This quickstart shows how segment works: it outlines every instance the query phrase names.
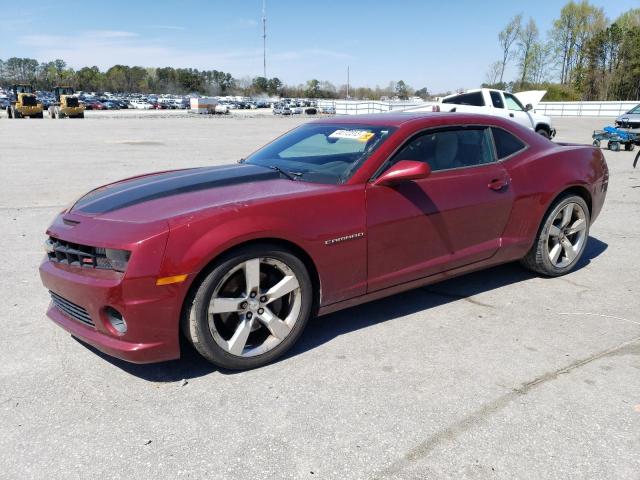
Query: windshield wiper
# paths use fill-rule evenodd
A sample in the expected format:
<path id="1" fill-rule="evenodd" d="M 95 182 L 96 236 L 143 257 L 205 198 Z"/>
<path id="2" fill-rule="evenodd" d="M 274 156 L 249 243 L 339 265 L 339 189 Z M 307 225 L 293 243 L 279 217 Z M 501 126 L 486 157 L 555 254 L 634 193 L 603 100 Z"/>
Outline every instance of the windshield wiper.
<path id="1" fill-rule="evenodd" d="M 283 169 L 275 165 L 267 165 L 267 168 L 269 168 L 278 172 L 285 176 L 289 179 L 293 181 L 297 180 L 297 179 L 303 175 L 303 173 L 301 172 L 290 172 Z"/>

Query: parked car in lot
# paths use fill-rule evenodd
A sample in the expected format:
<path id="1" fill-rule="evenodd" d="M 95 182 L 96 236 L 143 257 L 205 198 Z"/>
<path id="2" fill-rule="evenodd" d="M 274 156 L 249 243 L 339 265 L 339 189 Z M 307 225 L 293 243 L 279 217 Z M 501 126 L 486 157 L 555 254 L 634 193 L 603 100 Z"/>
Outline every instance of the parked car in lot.
<path id="1" fill-rule="evenodd" d="M 52 297 L 47 316 L 75 336 L 106 353 L 132 362 L 156 362 L 180 357 L 180 328 L 201 355 L 219 366 L 232 369 L 253 368 L 277 359 L 297 341 L 312 314 L 320 315 L 494 265 L 520 260 L 526 268 L 553 278 L 575 269 L 587 245 L 590 227 L 602 209 L 608 186 L 608 169 L 601 150 L 588 146 L 557 144 L 516 123 L 499 117 L 456 113 L 400 114 L 323 118 L 290 131 L 237 164 L 154 173 L 119 181 L 91 191 L 57 216 L 47 230 L 46 256 L 39 269 L 42 280 Z"/>
<path id="2" fill-rule="evenodd" d="M 97 100 L 86 100 L 85 99 L 84 104 L 86 110 L 104 110 L 106 109 L 105 105 L 101 102 Z"/>
<path id="3" fill-rule="evenodd" d="M 293 114 L 291 109 L 288 105 L 278 104 L 273 108 L 273 114 L 276 115 L 278 114 L 283 115 L 289 115 Z"/>
<path id="4" fill-rule="evenodd" d="M 121 108 L 119 104 L 120 103 L 114 102 L 116 101 L 106 100 L 108 101 L 101 102 L 105 109 L 110 110 L 118 110 Z"/>
<path id="5" fill-rule="evenodd" d="M 617 127 L 637 129 L 640 128 L 640 104 L 639 104 L 627 112 L 621 115 L 616 118 L 615 123 Z"/>
<path id="6" fill-rule="evenodd" d="M 146 101 L 138 99 L 135 99 L 130 101 L 131 108 L 140 109 L 150 109 L 153 107 L 151 103 L 149 103 Z"/>

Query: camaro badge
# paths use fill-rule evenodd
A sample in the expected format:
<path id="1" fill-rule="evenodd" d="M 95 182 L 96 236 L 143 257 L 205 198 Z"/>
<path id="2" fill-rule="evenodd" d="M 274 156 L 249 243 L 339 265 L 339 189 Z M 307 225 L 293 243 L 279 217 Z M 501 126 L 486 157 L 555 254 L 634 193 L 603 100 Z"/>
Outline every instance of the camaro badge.
<path id="1" fill-rule="evenodd" d="M 340 237 L 328 240 L 325 241 L 325 245 L 331 245 L 342 242 L 359 238 L 364 237 L 364 232 L 360 232 L 354 234 Z"/>

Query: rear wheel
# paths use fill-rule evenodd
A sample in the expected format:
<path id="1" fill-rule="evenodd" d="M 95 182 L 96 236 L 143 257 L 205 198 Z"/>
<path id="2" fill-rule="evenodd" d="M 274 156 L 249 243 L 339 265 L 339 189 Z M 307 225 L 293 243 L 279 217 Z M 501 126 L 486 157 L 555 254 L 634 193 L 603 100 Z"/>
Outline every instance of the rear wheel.
<path id="1" fill-rule="evenodd" d="M 609 150 L 614 151 L 616 152 L 620 150 L 620 145 L 618 142 L 614 141 L 610 141 L 609 143 L 608 141 L 608 146 Z"/>
<path id="2" fill-rule="evenodd" d="M 552 277 L 566 274 L 574 268 L 582 255 L 588 239 L 590 220 L 589 208 L 583 198 L 575 195 L 566 195 L 559 198 L 553 205 L 547 214 L 540 229 L 534 245 L 521 262 L 527 268 L 541 274 Z"/>
<path id="3" fill-rule="evenodd" d="M 628 142 L 629 143 L 625 143 L 624 148 L 625 146 L 625 151 L 633 151 L 635 147 L 636 146 L 632 143 Z"/>
<path id="4" fill-rule="evenodd" d="M 597 148 L 599 148 L 601 144 L 600 140 L 597 140 L 597 139 L 593 141 L 592 145 Z"/>
<path id="5" fill-rule="evenodd" d="M 311 314 L 313 287 L 304 263 L 293 254 L 276 246 L 265 244 L 242 248 L 218 262 L 204 279 L 186 305 L 183 331 L 199 353 L 214 364 L 227 369 L 246 369 L 258 367 L 273 361 L 289 349 L 300 336 Z"/>

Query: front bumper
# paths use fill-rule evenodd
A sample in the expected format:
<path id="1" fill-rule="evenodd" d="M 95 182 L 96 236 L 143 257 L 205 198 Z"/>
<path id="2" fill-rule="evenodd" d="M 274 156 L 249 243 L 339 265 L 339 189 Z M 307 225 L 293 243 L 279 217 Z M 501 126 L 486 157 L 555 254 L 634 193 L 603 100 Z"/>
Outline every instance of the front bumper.
<path id="1" fill-rule="evenodd" d="M 180 310 L 178 286 L 167 286 L 159 287 L 155 285 L 155 278 L 148 277 L 127 279 L 120 273 L 107 270 L 92 270 L 58 264 L 45 259 L 40 268 L 40 276 L 45 287 L 66 300 L 85 309 L 88 313 L 95 326 L 89 326 L 73 318 L 51 303 L 47 312 L 48 317 L 71 334 L 107 354 L 133 363 L 151 363 L 179 358 L 180 354 L 178 329 Z M 123 315 L 127 323 L 127 332 L 121 335 L 109 324 L 105 309 L 108 307 L 114 308 Z"/>

